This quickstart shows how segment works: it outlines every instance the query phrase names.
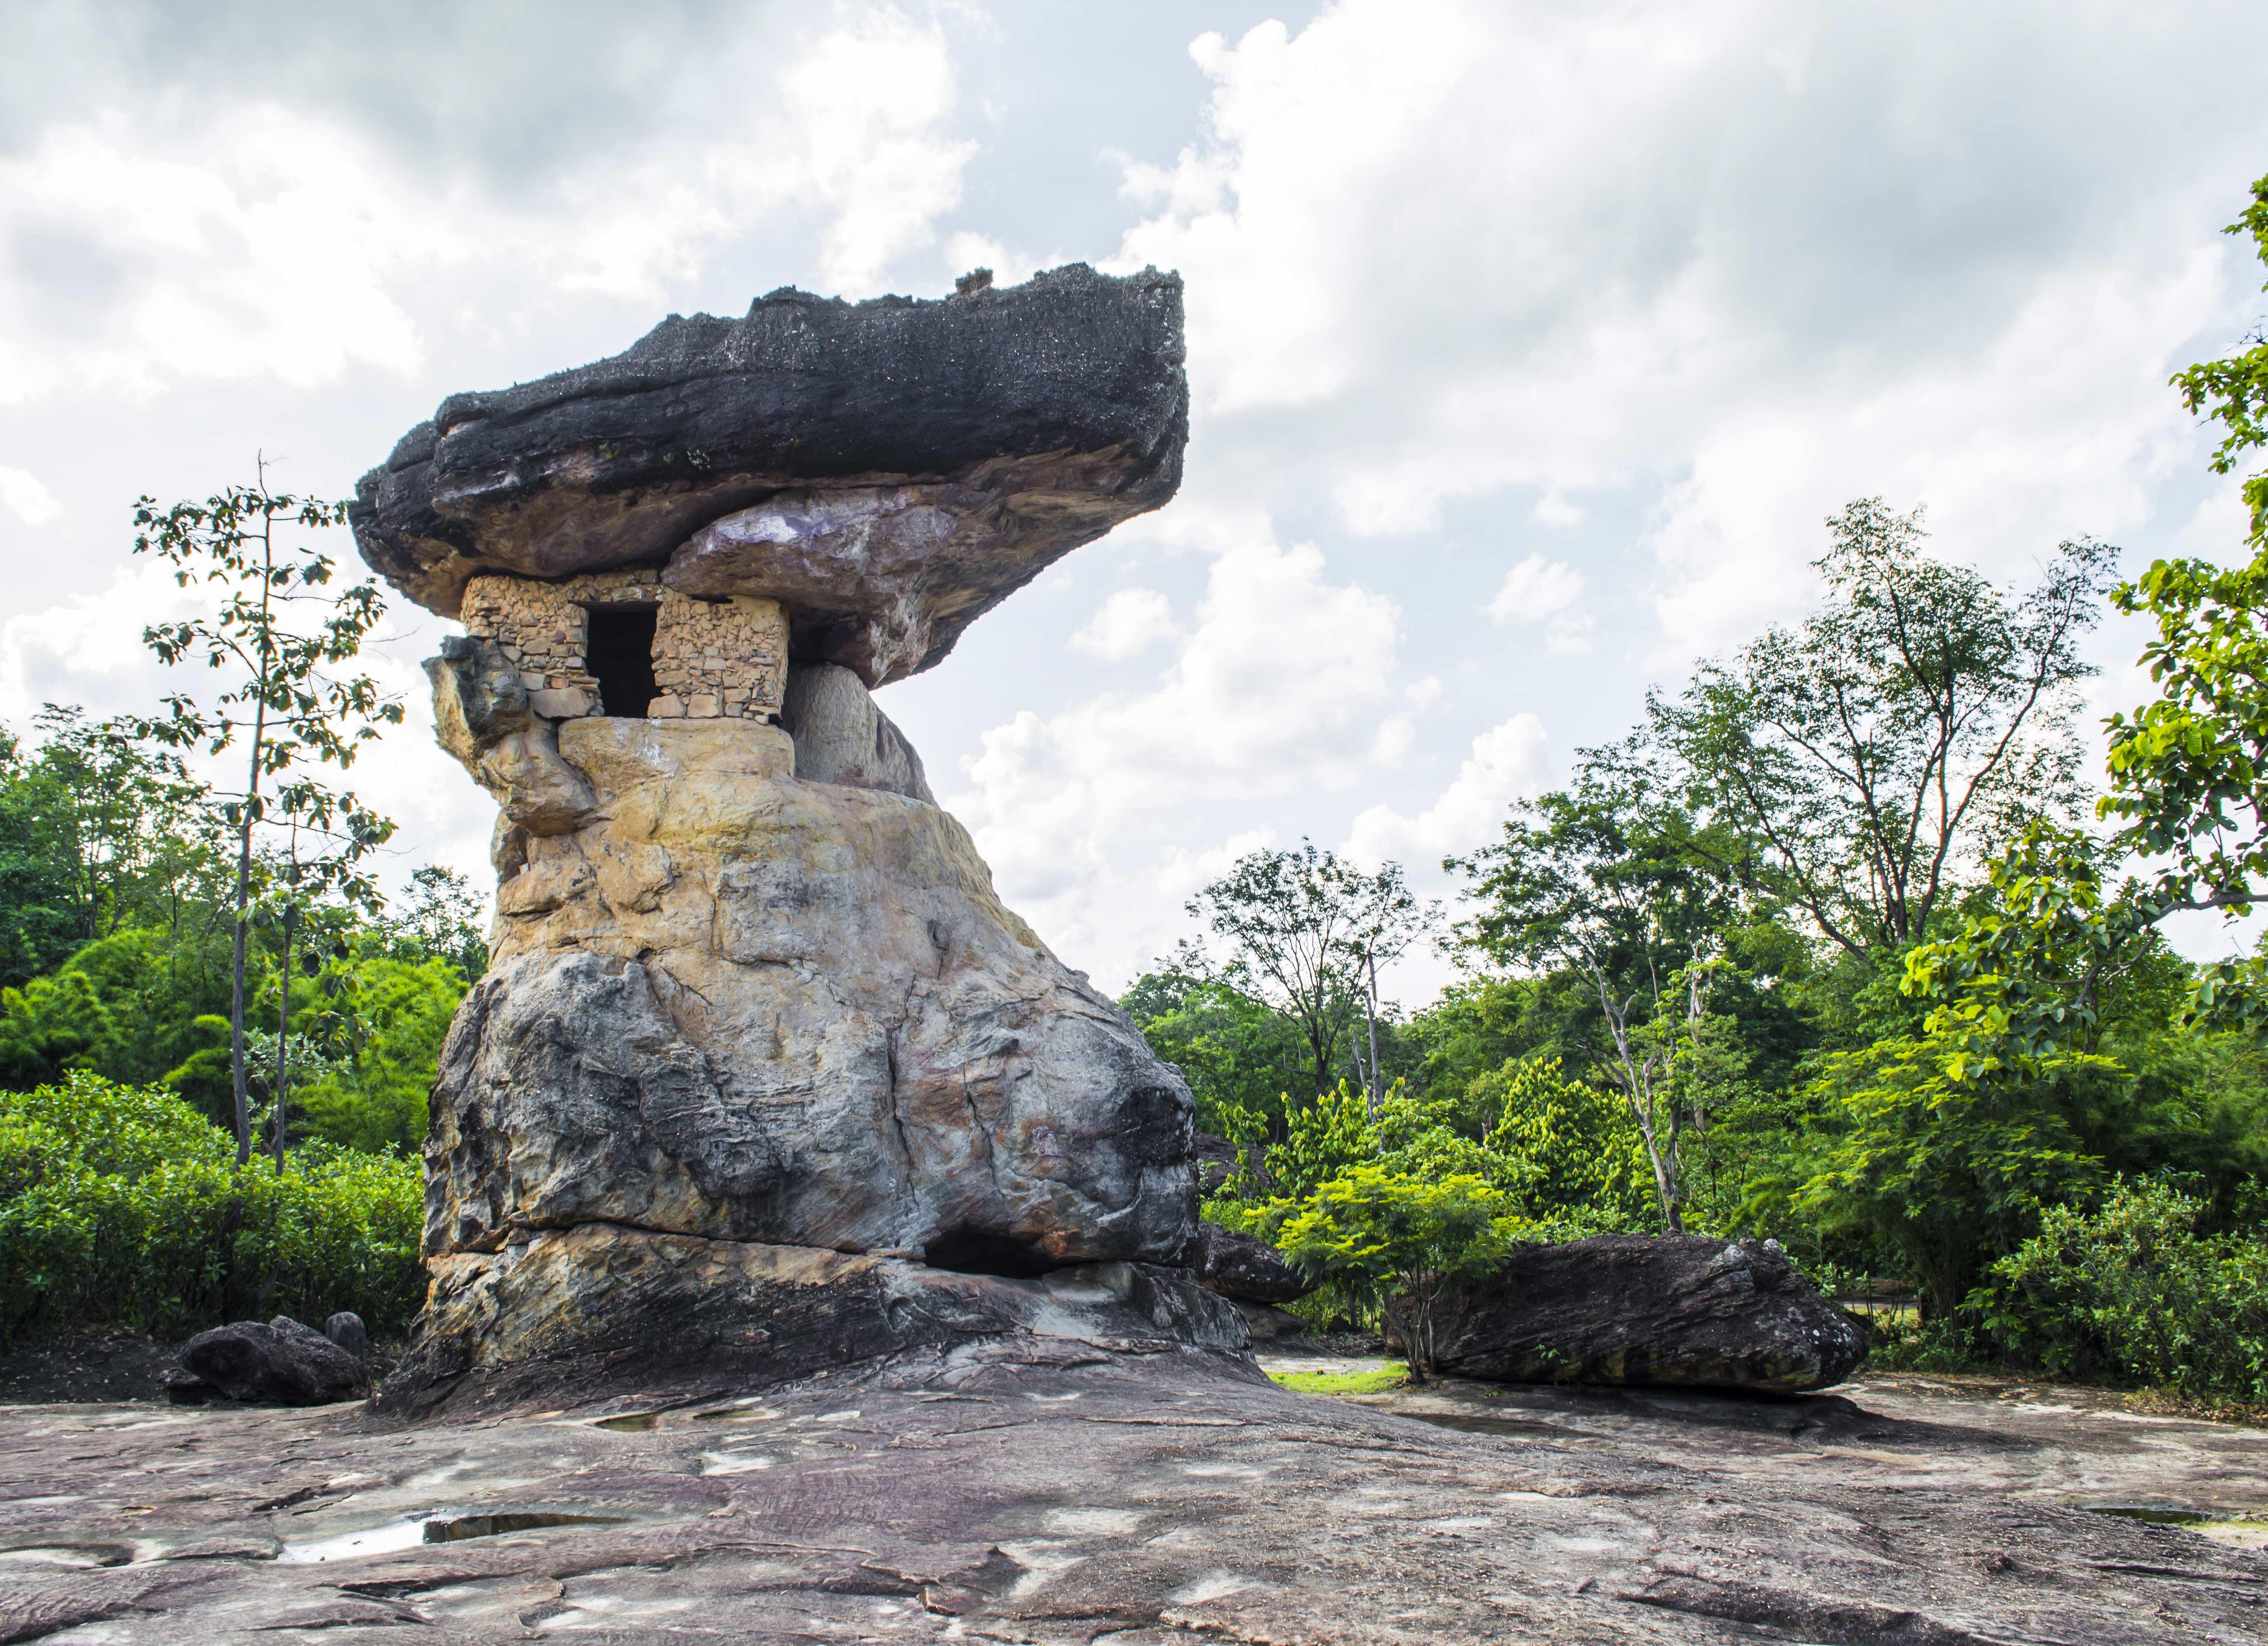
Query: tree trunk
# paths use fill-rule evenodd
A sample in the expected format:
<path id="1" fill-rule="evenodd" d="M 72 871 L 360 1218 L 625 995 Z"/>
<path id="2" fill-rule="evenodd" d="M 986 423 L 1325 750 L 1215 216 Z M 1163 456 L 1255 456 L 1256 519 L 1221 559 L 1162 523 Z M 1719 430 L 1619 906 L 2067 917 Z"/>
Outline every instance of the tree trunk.
<path id="1" fill-rule="evenodd" d="M 239 1168 L 248 1162 L 251 1146 L 250 1120 L 244 1043 L 245 994 L 252 820 L 248 805 L 243 824 L 236 886 L 230 1024 L 233 1111 L 237 1141 L 237 1164 Z"/>
<path id="2" fill-rule="evenodd" d="M 288 1090 L 288 1041 L 291 1010 L 290 996 L 297 910 L 296 900 L 286 904 L 279 989 L 279 1025 L 274 1096 L 274 1152 L 279 1175 L 285 1165 L 286 1121 L 286 1096 Z"/>
<path id="3" fill-rule="evenodd" d="M 1369 1110 L 1374 1118 L 1381 1098 L 1376 1021 L 1378 1001 L 1374 958 L 1366 954 L 1367 972 L 1366 1021 L 1370 1069 L 1368 1084 L 1370 1093 Z"/>

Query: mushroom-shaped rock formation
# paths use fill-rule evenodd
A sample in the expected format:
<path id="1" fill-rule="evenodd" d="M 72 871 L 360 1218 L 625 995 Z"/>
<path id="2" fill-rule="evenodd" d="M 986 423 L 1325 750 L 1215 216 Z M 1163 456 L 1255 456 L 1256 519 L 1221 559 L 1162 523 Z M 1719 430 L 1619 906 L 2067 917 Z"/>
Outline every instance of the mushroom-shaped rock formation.
<path id="1" fill-rule="evenodd" d="M 431 662 L 439 739 L 497 799 L 498 915 L 490 970 L 464 1002 L 442 1053 L 426 1157 L 429 1301 L 382 1400 L 401 1413 L 719 1377 L 749 1382 L 893 1356 L 1117 1351 L 1241 1352 L 1244 1325 L 1189 1273 L 1197 1201 L 1189 1092 L 1125 1016 L 1002 905 L 968 834 L 934 802 L 912 746 L 874 703 L 868 687 L 937 661 L 965 624 L 1063 553 L 1173 493 L 1185 426 L 1178 279 L 1153 273 L 1113 280 L 1076 265 L 1005 291 L 847 305 L 788 291 L 760 300 L 747 320 L 673 320 L 623 356 L 499 394 L 456 396 L 363 483 L 356 530 L 370 563 L 468 629 Z"/>
<path id="2" fill-rule="evenodd" d="M 796 658 L 839 662 L 874 687 L 938 663 L 968 624 L 1071 549 L 1167 501 L 1178 487 L 1187 423 L 1180 277 L 1154 271 L 1114 278 L 1074 263 L 1011 289 L 976 289 L 939 302 L 885 298 L 855 305 L 784 289 L 758 299 L 742 320 L 673 316 L 622 355 L 504 391 L 453 395 L 361 481 L 352 518 L 364 558 L 421 605 L 455 616 L 471 580 L 488 573 L 549 578 L 637 566 L 658 568 L 662 585 L 702 599 L 758 594 L 786 606 Z"/>

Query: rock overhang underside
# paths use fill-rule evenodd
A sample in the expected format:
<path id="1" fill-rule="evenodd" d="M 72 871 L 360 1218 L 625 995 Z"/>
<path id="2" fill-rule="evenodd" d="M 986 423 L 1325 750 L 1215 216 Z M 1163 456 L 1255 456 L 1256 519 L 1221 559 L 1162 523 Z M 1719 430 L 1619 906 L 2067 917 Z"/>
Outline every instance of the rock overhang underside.
<path id="1" fill-rule="evenodd" d="M 1178 487 L 1188 421 L 1180 278 L 1154 269 L 1114 277 L 1073 263 L 1008 289 L 986 288 L 934 301 L 887 297 L 854 305 L 784 289 L 757 299 L 744 318 L 671 317 L 622 355 L 506 390 L 453 395 L 360 482 L 350 516 L 362 555 L 398 589 L 439 614 L 456 616 L 468 582 L 483 574 L 554 579 L 634 566 L 659 567 L 665 585 L 697 599 L 776 599 L 789 614 L 795 661 L 840 663 L 873 687 L 935 665 L 975 620 L 1071 549 L 1167 501 Z"/>

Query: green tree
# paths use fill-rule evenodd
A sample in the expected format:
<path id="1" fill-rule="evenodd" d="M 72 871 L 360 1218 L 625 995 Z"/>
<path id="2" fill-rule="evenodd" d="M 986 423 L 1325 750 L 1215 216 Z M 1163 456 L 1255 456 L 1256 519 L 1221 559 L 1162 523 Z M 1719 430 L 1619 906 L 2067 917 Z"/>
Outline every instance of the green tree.
<path id="1" fill-rule="evenodd" d="M 1268 1214 L 1279 1250 L 1313 1278 L 1351 1280 L 1374 1290 L 1408 1353 L 1412 1381 L 1423 1385 L 1435 1370 L 1441 1304 L 1458 1288 L 1480 1278 L 1502 1260 L 1515 1225 L 1504 1194 L 1479 1177 L 1462 1174 L 1436 1179 L 1398 1172 L 1382 1165 L 1357 1165 L 1321 1184 L 1300 1202 L 1278 1201 Z"/>
<path id="2" fill-rule="evenodd" d="M 1892 955 L 1928 933 L 1933 918 L 1991 840 L 2029 815 L 2074 807 L 2080 753 L 2073 727 L 2079 683 L 2098 672 L 2080 653 L 2111 579 L 2117 550 L 2088 540 L 2061 543 L 2029 592 L 2004 592 L 1976 571 L 1928 557 L 1918 513 L 1900 517 L 1878 499 L 1859 499 L 1829 521 L 1830 549 L 1815 563 L 1829 588 L 1826 606 L 1794 628 L 1774 628 L 1727 661 L 1705 664 L 1682 695 L 1649 697 L 1649 738 L 1687 773 L 1705 812 L 1763 843 L 1778 885 L 1833 943 L 1861 959 Z"/>
<path id="3" fill-rule="evenodd" d="M 2222 424 L 2224 436 L 2210 463 L 2216 474 L 2233 474 L 2245 453 L 2268 446 L 2268 332 L 2256 330 L 2250 350 L 2219 360 L 2192 364 L 2170 379 L 2181 392 L 2186 408 Z M 2268 266 L 2268 175 L 2251 185 L 2251 202 L 2225 231 L 2231 235 L 2251 235 L 2259 261 Z M 2246 477 L 2242 493 L 2250 511 L 2250 540 L 2257 549 L 2268 555 L 2268 470 Z"/>
<path id="4" fill-rule="evenodd" d="M 254 922 L 255 832 L 265 827 L 283 828 L 291 843 L 291 882 L 283 896 L 288 919 L 302 896 L 328 892 L 375 908 L 377 891 L 359 864 L 388 835 L 391 823 L 316 775 L 325 766 L 350 768 L 362 743 L 403 717 L 400 703 L 384 699 L 370 675 L 331 672 L 353 658 L 384 609 L 377 584 L 367 581 L 330 594 L 335 562 L 306 543 L 282 540 L 278 523 L 313 532 L 343 524 L 346 506 L 269 491 L 263 467 L 257 483 L 164 511 L 146 496 L 136 503 L 135 553 L 153 553 L 172 564 L 180 585 L 204 584 L 219 597 L 214 612 L 146 628 L 144 641 L 169 665 L 199 656 L 229 681 L 207 704 L 179 691 L 166 696 L 167 716 L 141 721 L 141 733 L 170 748 L 201 746 L 211 756 L 240 747 L 247 779 L 223 808 L 237 835 L 230 1017 L 232 1098 L 239 1162 L 251 1150 L 251 1120 L 244 1046 L 247 945 Z M 298 853 L 302 834 L 320 843 L 305 863 Z M 279 1113 L 275 1143 L 281 1160 L 284 1133 Z"/>
<path id="5" fill-rule="evenodd" d="M 1379 1072 L 1354 1044 L 1351 1028 L 1359 1017 L 1375 1024 L 1375 966 L 1400 954 L 1432 924 L 1435 912 L 1409 892 L 1400 866 L 1390 863 L 1368 874 L 1306 842 L 1299 851 L 1259 850 L 1241 858 L 1227 875 L 1204 887 L 1187 906 L 1227 948 L 1229 981 L 1293 1023 L 1307 1047 L 1307 1090 L 1321 1094 L 1334 1086 L 1343 1049 L 1351 1053 L 1367 1090 L 1378 1093 Z"/>

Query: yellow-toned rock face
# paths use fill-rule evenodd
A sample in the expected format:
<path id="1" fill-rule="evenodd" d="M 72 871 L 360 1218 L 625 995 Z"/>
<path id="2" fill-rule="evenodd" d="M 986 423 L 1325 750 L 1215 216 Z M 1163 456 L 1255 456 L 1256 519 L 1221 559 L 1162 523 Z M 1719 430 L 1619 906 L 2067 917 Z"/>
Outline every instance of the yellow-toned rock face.
<path id="1" fill-rule="evenodd" d="M 429 1256 L 497 1252 L 543 1231 L 596 1222 L 713 1238 L 899 1254 L 946 1267 L 1013 1274 L 1082 1261 L 1179 1261 L 1194 1224 L 1190 1098 L 1175 1071 L 1156 1061 L 1126 1016 L 1061 963 L 998 899 L 968 834 L 940 808 L 888 791 L 797 779 L 793 743 L 779 728 L 751 721 L 677 722 L 593 718 L 564 722 L 540 780 L 554 790 L 570 775 L 591 798 L 560 833 L 525 831 L 505 864 L 491 969 L 465 1002 L 445 1050 L 433 1099 L 426 1241 Z M 513 812 L 512 775 L 471 749 L 476 770 Z"/>

